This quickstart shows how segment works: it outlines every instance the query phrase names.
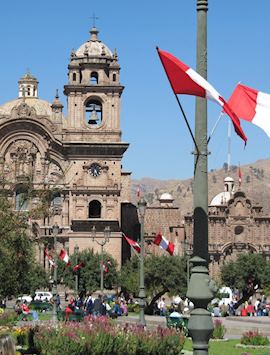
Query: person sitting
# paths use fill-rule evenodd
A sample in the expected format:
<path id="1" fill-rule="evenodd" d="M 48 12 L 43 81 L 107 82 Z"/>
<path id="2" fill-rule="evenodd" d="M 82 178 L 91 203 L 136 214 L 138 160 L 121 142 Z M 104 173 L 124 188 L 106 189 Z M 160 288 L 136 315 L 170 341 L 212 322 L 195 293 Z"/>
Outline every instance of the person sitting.
<path id="1" fill-rule="evenodd" d="M 255 309 L 251 301 L 249 301 L 247 306 L 246 308 L 248 316 L 254 316 L 255 312 Z"/>

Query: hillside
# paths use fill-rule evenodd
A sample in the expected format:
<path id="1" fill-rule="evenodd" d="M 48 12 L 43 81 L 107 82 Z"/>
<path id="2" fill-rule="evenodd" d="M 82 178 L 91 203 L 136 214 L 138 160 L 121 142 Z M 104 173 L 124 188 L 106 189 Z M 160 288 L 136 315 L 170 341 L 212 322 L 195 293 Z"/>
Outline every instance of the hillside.
<path id="1" fill-rule="evenodd" d="M 151 178 L 144 178 L 140 180 L 132 180 L 132 202 L 137 203 L 136 191 L 138 186 L 140 186 L 141 190 L 149 205 L 155 205 L 159 202 L 157 200 L 163 192 L 168 192 L 175 198 L 174 205 L 180 207 L 183 214 L 192 211 L 192 206 L 193 194 L 192 190 L 193 186 L 193 180 L 192 178 L 185 180 L 159 180 Z M 257 203 L 262 205 L 265 213 L 270 213 L 270 159 L 266 159 L 264 160 L 260 160 L 250 164 L 241 166 L 242 180 L 241 188 L 252 201 L 253 205 Z M 238 189 L 238 166 L 232 166 L 229 172 L 226 169 L 226 165 L 224 168 L 217 170 L 213 170 L 209 172 L 209 203 L 215 195 L 224 190 L 224 185 L 223 181 L 226 176 L 231 176 L 235 181 L 235 188 Z"/>

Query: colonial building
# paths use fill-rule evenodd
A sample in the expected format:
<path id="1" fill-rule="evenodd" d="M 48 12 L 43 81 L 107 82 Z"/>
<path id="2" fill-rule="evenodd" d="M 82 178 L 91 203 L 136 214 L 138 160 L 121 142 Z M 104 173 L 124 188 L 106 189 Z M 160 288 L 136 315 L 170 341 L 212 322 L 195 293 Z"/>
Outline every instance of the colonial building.
<path id="1" fill-rule="evenodd" d="M 269 258 L 270 254 L 270 216 L 263 213 L 262 206 L 251 201 L 241 189 L 235 190 L 234 181 L 231 177 L 224 178 L 224 191 L 215 196 L 210 203 L 209 208 L 209 247 L 210 261 L 209 268 L 212 276 L 218 277 L 220 267 L 223 263 L 236 257 L 241 253 L 257 253 L 262 254 Z M 186 244 L 192 247 L 193 241 L 193 216 L 190 214 L 185 216 L 185 238 Z"/>
<path id="2" fill-rule="evenodd" d="M 38 97 L 38 80 L 30 73 L 25 74 L 19 81 L 18 98 L 0 106 L 0 163 L 2 188 L 8 191 L 10 200 L 17 211 L 29 211 L 33 239 L 37 242 L 37 250 L 38 260 L 45 265 L 44 252 L 45 245 L 52 249 L 52 226 L 58 224 L 60 231 L 57 237 L 57 249 L 64 248 L 72 254 L 76 245 L 81 249 L 91 248 L 99 252 L 101 247 L 91 239 L 94 235 L 97 241 L 103 240 L 105 232 L 110 234 L 109 242 L 104 247 L 121 265 L 122 256 L 121 203 L 130 201 L 130 173 L 122 171 L 122 158 L 129 145 L 121 140 L 120 111 L 121 95 L 124 88 L 120 82 L 120 68 L 116 51 L 112 52 L 98 37 L 98 31 L 94 26 L 90 31 L 90 38 L 75 51 L 72 51 L 68 68 L 68 81 L 64 88 L 64 93 L 67 98 L 67 115 L 64 117 L 62 104 L 57 93 L 52 104 Z"/>

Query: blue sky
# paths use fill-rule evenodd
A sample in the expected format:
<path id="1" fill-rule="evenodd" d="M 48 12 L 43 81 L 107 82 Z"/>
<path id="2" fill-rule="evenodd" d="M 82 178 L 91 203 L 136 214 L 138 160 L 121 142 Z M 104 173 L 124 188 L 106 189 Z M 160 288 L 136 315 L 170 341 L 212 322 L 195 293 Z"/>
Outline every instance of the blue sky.
<path id="1" fill-rule="evenodd" d="M 63 105 L 67 102 L 62 92 L 67 80 L 67 66 L 72 48 L 76 49 L 90 37 L 88 32 L 93 23 L 91 18 L 94 12 L 98 18 L 96 25 L 100 31 L 99 38 L 111 49 L 117 48 L 121 70 L 121 83 L 126 87 L 122 96 L 121 120 L 124 140 L 131 143 L 123 162 L 123 170 L 132 171 L 132 178 L 151 177 L 161 179 L 184 179 L 192 176 L 193 170 L 192 142 L 156 52 L 156 45 L 173 54 L 191 67 L 196 69 L 196 0 L 146 1 L 106 0 L 100 1 L 82 0 L 77 3 L 71 0 L 21 1 L 2 2 L 0 28 L 1 52 L 0 80 L 1 104 L 18 96 L 17 81 L 28 69 L 39 79 L 39 97 L 51 102 L 58 87 Z M 270 93 L 270 49 L 268 38 L 270 38 L 270 0 L 253 1 L 249 0 L 209 0 L 208 23 L 208 80 L 227 100 L 239 81 L 248 86 Z M 240 138 L 232 133 L 231 157 L 232 164 L 241 165 L 269 157 L 270 140 L 262 130 L 242 120 L 242 126 L 248 138 L 248 143 L 245 149 Z M 227 159 L 227 127 L 228 117 L 224 115 L 210 143 L 209 169 L 219 169 Z M 194 97 L 179 96 L 192 128 L 194 128 Z M 220 114 L 220 108 L 214 103 L 208 101 L 209 132 Z"/>

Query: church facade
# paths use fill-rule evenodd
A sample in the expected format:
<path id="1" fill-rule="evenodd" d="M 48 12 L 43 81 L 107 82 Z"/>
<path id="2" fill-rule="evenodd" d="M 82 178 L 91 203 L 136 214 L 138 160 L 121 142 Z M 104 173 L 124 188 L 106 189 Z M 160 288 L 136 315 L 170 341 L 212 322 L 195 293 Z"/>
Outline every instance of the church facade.
<path id="1" fill-rule="evenodd" d="M 258 253 L 263 255 L 268 259 L 270 256 L 270 216 L 263 213 L 262 207 L 257 203 L 252 202 L 241 188 L 235 190 L 234 181 L 231 177 L 224 178 L 224 191 L 215 196 L 210 203 L 209 208 L 209 255 L 210 259 L 209 269 L 212 276 L 218 278 L 219 276 L 220 267 L 227 261 L 234 259 L 241 253 Z M 192 250 L 193 238 L 193 216 L 190 214 L 184 217 L 185 221 L 185 239 L 186 243 Z"/>
<path id="2" fill-rule="evenodd" d="M 124 88 L 120 82 L 120 68 L 116 51 L 112 52 L 98 37 L 98 31 L 94 26 L 90 31 L 90 38 L 76 51 L 72 51 L 68 68 L 68 81 L 64 88 L 64 93 L 67 98 L 67 115 L 64 117 L 62 104 L 57 93 L 52 104 L 38 97 L 38 80 L 29 72 L 19 80 L 18 98 L 0 106 L 0 169 L 2 189 L 7 191 L 9 200 L 17 211 L 28 211 L 32 237 L 36 244 L 37 259 L 48 268 L 48 262 L 44 256 L 44 248 L 53 249 L 52 226 L 57 224 L 59 228 L 57 239 L 57 249 L 65 248 L 71 255 L 78 246 L 80 251 L 86 248 L 93 248 L 95 252 L 100 252 L 100 244 L 93 241 L 102 242 L 105 236 L 109 236 L 109 240 L 104 247 L 117 261 L 120 267 L 122 258 L 121 205 L 130 201 L 130 173 L 122 171 L 122 158 L 129 145 L 121 140 L 120 114 L 121 96 Z"/>

